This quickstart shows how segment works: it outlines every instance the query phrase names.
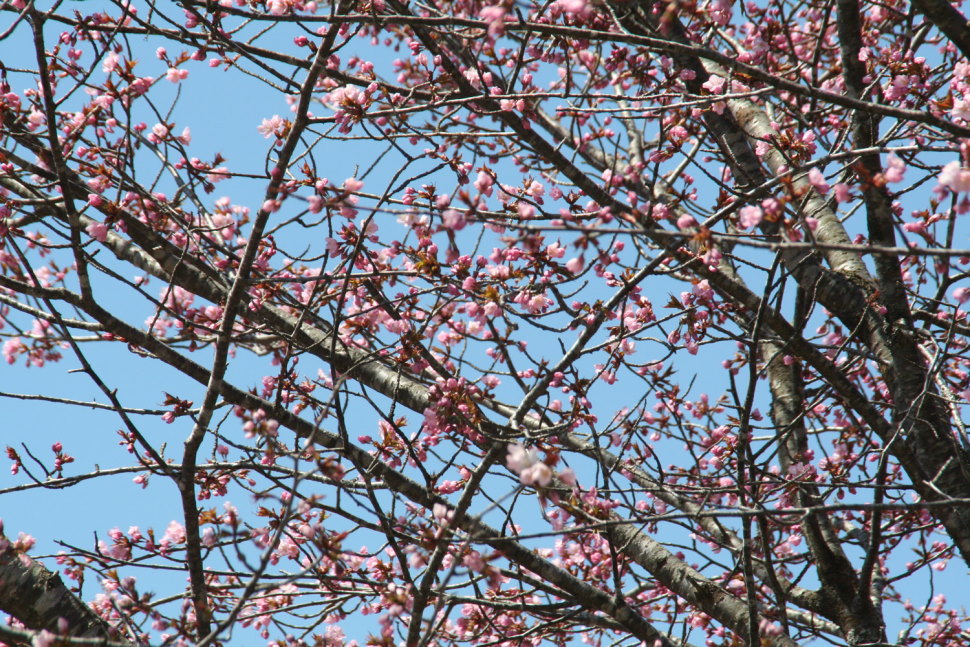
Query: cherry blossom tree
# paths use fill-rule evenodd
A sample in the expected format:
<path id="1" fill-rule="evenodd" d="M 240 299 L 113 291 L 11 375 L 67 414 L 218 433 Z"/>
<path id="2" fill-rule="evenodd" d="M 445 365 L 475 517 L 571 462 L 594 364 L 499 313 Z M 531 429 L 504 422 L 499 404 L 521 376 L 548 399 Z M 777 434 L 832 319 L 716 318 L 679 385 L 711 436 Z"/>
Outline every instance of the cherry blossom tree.
<path id="1" fill-rule="evenodd" d="M 6 510 L 27 490 L 59 501 L 93 485 L 144 490 L 141 526 L 88 529 L 88 543 L 62 541 L 57 557 L 42 560 L 30 528 L 8 528 L 0 546 L 0 606 L 10 617 L 0 637 L 8 645 L 211 645 L 265 641 L 278 646 L 529 644 L 657 645 L 963 645 L 970 639 L 967 610 L 939 590 L 970 564 L 970 442 L 967 437 L 970 166 L 970 31 L 958 5 L 944 0 L 820 1 L 438 0 L 51 2 L 3 1 L 0 82 L 0 315 L 6 396 L 68 411 L 106 410 L 111 421 L 53 444 L 8 428 L 4 438 L 14 478 L 3 491 Z M 18 376 L 66 369 L 85 375 L 96 397 L 12 390 Z M 85 448 L 120 444 L 125 458 L 109 464 L 80 457 Z M 150 514 L 162 498 L 181 511 L 169 524 Z M 256 105 L 261 119 L 232 128 L 234 113 Z M 242 141 L 248 156 L 225 154 Z"/>

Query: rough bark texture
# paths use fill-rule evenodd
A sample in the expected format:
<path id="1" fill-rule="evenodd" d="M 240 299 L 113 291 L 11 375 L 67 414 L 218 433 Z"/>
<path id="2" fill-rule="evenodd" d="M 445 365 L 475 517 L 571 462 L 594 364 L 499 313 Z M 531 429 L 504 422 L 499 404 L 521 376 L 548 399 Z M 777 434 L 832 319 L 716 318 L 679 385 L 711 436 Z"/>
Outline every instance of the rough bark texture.
<path id="1" fill-rule="evenodd" d="M 55 634 L 89 638 L 114 639 L 115 635 L 99 617 L 66 586 L 59 575 L 48 570 L 42 564 L 12 550 L 0 552 L 0 610 L 11 615 L 31 630 L 46 630 Z"/>

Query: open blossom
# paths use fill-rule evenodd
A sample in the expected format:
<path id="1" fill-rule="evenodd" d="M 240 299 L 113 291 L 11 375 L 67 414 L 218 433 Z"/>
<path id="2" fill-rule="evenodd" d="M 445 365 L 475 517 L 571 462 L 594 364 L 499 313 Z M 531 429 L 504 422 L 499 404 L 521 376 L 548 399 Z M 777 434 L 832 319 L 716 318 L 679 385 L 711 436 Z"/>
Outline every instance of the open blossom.
<path id="1" fill-rule="evenodd" d="M 559 0 L 558 5 L 566 12 L 575 14 L 582 13 L 587 7 L 587 0 Z"/>
<path id="2" fill-rule="evenodd" d="M 523 470 L 529 468 L 538 461 L 538 456 L 535 451 L 517 443 L 509 445 L 506 461 L 507 467 L 514 472 L 519 473 Z"/>
<path id="3" fill-rule="evenodd" d="M 275 135 L 285 125 L 285 120 L 278 115 L 273 115 L 273 117 L 267 119 L 263 119 L 261 123 L 257 128 L 258 132 L 264 136 L 264 138 L 269 138 Z"/>
<path id="4" fill-rule="evenodd" d="M 559 473 L 559 477 L 561 481 L 567 485 L 572 486 L 576 486 L 578 482 L 574 470 L 571 468 L 566 468 Z"/>
<path id="5" fill-rule="evenodd" d="M 360 121 L 365 116 L 367 107 L 371 104 L 370 96 L 364 91 L 356 87 L 342 86 L 330 92 L 327 101 L 335 110 L 334 118 L 340 126 L 340 132 L 346 133 L 350 131 L 352 125 Z"/>
<path id="6" fill-rule="evenodd" d="M 894 154 L 890 153 L 888 157 L 887 164 L 883 174 L 883 176 L 887 182 L 893 182 L 893 183 L 902 181 L 905 171 L 906 166 L 904 162 Z"/>
<path id="7" fill-rule="evenodd" d="M 442 226 L 446 229 L 454 231 L 458 231 L 464 228 L 467 222 L 464 213 L 455 209 L 448 209 L 442 213 Z"/>
<path id="8" fill-rule="evenodd" d="M 183 543 L 186 539 L 185 529 L 183 525 L 176 520 L 171 521 L 166 530 L 163 540 L 173 544 L 178 544 Z"/>
<path id="9" fill-rule="evenodd" d="M 454 511 L 449 509 L 448 507 L 440 503 L 435 503 L 432 510 L 433 517 L 438 523 L 444 525 L 450 522 L 454 516 Z"/>
<path id="10" fill-rule="evenodd" d="M 704 83 L 702 87 L 713 94 L 720 94 L 724 89 L 726 81 L 723 77 L 712 75 Z"/>
<path id="11" fill-rule="evenodd" d="M 504 23 L 507 13 L 507 9 L 500 5 L 494 5 L 483 8 L 479 14 L 482 19 L 488 23 L 488 34 L 493 38 L 500 36 L 505 33 L 505 27 Z"/>
<path id="12" fill-rule="evenodd" d="M 117 52 L 111 51 L 105 58 L 102 64 L 102 70 L 105 74 L 109 74 L 115 70 L 118 64 L 119 60 L 119 56 Z"/>
<path id="13" fill-rule="evenodd" d="M 688 214 L 683 214 L 678 218 L 677 223 L 677 227 L 680 229 L 688 229 L 694 227 L 696 227 L 698 223 L 694 217 Z"/>
<path id="14" fill-rule="evenodd" d="M 808 180 L 817 191 L 823 195 L 827 194 L 830 188 L 823 175 L 817 168 L 812 168 L 808 174 Z"/>
<path id="15" fill-rule="evenodd" d="M 539 460 L 536 451 L 516 443 L 509 446 L 506 462 L 508 467 L 519 475 L 520 483 L 527 485 L 536 484 L 545 488 L 551 481 L 553 474 L 551 468 Z"/>
<path id="16" fill-rule="evenodd" d="M 86 230 L 89 235 L 100 242 L 104 242 L 107 240 L 108 226 L 101 222 L 93 221 L 86 226 Z"/>
<path id="17" fill-rule="evenodd" d="M 527 290 L 522 290 L 512 300 L 520 305 L 527 311 L 533 314 L 540 314 L 553 304 L 552 300 L 546 297 L 544 293 L 533 293 Z"/>
<path id="18" fill-rule="evenodd" d="M 491 196 L 493 191 L 492 186 L 493 188 L 494 181 L 493 177 L 488 173 L 483 170 L 479 172 L 478 176 L 474 184 L 475 188 L 483 194 L 487 196 Z"/>
<path id="19" fill-rule="evenodd" d="M 961 119 L 965 121 L 970 121 L 970 99 L 966 98 L 954 100 L 953 108 L 951 110 L 951 114 L 954 118 Z"/>
<path id="20" fill-rule="evenodd" d="M 755 227 L 763 220 L 763 212 L 761 208 L 757 206 L 744 206 L 739 212 L 739 225 L 745 229 Z"/>
<path id="21" fill-rule="evenodd" d="M 540 462 L 525 470 L 520 473 L 520 482 L 524 485 L 531 485 L 535 484 L 544 487 L 548 486 L 552 479 L 553 475 L 551 468 L 543 462 Z"/>
<path id="22" fill-rule="evenodd" d="M 835 196 L 837 202 L 842 203 L 847 202 L 851 199 L 851 195 L 849 186 L 845 183 L 837 183 L 834 188 Z"/>
<path id="23" fill-rule="evenodd" d="M 45 629 L 34 636 L 32 642 L 32 647 L 52 647 L 57 644 L 59 641 L 58 635 Z"/>
<path id="24" fill-rule="evenodd" d="M 166 78 L 169 82 L 176 83 L 176 84 L 185 79 L 189 75 L 189 71 L 184 69 L 174 68 L 169 68 L 166 73 Z"/>
<path id="25" fill-rule="evenodd" d="M 29 114 L 28 117 L 29 130 L 33 130 L 40 126 L 44 122 L 45 118 L 44 113 L 37 109 L 38 108 L 33 108 Z"/>
<path id="26" fill-rule="evenodd" d="M 724 26 L 729 22 L 732 15 L 732 4 L 731 0 L 712 0 L 707 7 L 707 11 L 712 21 L 719 26 Z"/>
<path id="27" fill-rule="evenodd" d="M 962 167 L 958 161 L 953 161 L 944 166 L 938 177 L 939 183 L 955 192 L 970 191 L 970 168 Z"/>

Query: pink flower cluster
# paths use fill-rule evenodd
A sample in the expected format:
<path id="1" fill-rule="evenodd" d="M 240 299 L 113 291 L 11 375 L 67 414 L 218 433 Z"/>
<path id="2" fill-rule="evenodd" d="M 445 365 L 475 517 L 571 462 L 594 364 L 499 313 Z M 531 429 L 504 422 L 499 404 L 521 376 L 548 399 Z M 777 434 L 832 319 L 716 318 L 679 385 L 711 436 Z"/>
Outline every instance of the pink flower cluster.
<path id="1" fill-rule="evenodd" d="M 970 191 L 970 168 L 963 166 L 957 161 L 952 161 L 943 167 L 938 177 L 939 184 L 949 189 L 954 192 L 965 192 Z"/>
<path id="2" fill-rule="evenodd" d="M 553 473 L 550 467 L 539 459 L 537 452 L 533 449 L 527 448 L 520 444 L 516 443 L 509 446 L 506 462 L 508 468 L 519 475 L 520 482 L 524 485 L 538 485 L 545 488 L 552 481 Z"/>

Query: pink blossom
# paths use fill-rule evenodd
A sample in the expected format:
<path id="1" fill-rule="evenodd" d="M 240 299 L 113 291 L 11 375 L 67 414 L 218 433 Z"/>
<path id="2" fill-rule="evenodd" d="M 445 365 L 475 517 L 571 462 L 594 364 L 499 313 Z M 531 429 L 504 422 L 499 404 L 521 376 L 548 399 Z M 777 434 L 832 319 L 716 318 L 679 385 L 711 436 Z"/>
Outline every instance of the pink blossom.
<path id="1" fill-rule="evenodd" d="M 525 306 L 528 311 L 533 314 L 538 314 L 546 311 L 552 304 L 552 300 L 543 295 L 534 295 L 526 302 Z"/>
<path id="2" fill-rule="evenodd" d="M 52 647 L 58 643 L 58 636 L 55 634 L 45 629 L 35 634 L 31 642 L 32 647 Z"/>
<path id="3" fill-rule="evenodd" d="M 344 189 L 349 192 L 355 192 L 360 190 L 364 186 L 363 182 L 355 178 L 347 178 L 344 183 Z"/>
<path id="4" fill-rule="evenodd" d="M 131 91 L 134 96 L 139 96 L 148 91 L 154 81 L 153 77 L 142 77 L 134 80 L 130 85 Z"/>
<path id="5" fill-rule="evenodd" d="M 696 227 L 698 223 L 694 217 L 688 214 L 684 214 L 679 217 L 676 224 L 679 229 L 687 229 L 691 228 Z"/>
<path id="6" fill-rule="evenodd" d="M 101 174 L 89 179 L 88 179 L 86 183 L 91 190 L 97 193 L 101 193 L 107 190 L 111 185 L 111 179 L 105 175 Z"/>
<path id="7" fill-rule="evenodd" d="M 559 0 L 558 5 L 564 12 L 577 14 L 582 13 L 587 7 L 587 0 Z"/>
<path id="8" fill-rule="evenodd" d="M 324 202 L 320 196 L 314 195 L 307 197 L 308 209 L 311 213 L 319 213 L 323 210 Z"/>
<path id="9" fill-rule="evenodd" d="M 262 120 L 261 124 L 257 128 L 258 132 L 264 136 L 264 138 L 269 138 L 277 134 L 277 132 L 281 130 L 285 123 L 284 119 L 278 115 L 274 115 L 271 118 Z"/>
<path id="10" fill-rule="evenodd" d="M 577 274 L 581 272 L 584 266 L 584 259 L 580 257 L 575 257 L 566 262 L 565 266 L 568 271 L 573 274 Z"/>
<path id="11" fill-rule="evenodd" d="M 442 226 L 446 229 L 454 231 L 459 231 L 465 227 L 467 222 L 464 212 L 454 209 L 447 209 L 442 214 Z"/>
<path id="12" fill-rule="evenodd" d="M 356 87 L 342 86 L 332 91 L 328 96 L 327 101 L 335 110 L 334 118 L 340 126 L 340 131 L 345 133 L 350 132 L 352 125 L 360 121 L 371 101 L 368 93 Z"/>
<path id="13" fill-rule="evenodd" d="M 479 12 L 479 16 L 488 24 L 488 35 L 493 38 L 503 35 L 505 31 L 504 21 L 507 14 L 506 8 L 500 5 L 493 5 L 484 8 Z"/>
<path id="14" fill-rule="evenodd" d="M 716 271 L 722 257 L 721 251 L 715 247 L 710 247 L 707 252 L 703 255 L 702 259 L 706 266 L 712 271 Z"/>
<path id="15" fill-rule="evenodd" d="M 440 483 L 436 488 L 437 491 L 442 494 L 450 494 L 460 490 L 462 486 L 460 481 L 449 480 L 445 480 Z"/>
<path id="16" fill-rule="evenodd" d="M 681 125 L 676 125 L 669 130 L 669 135 L 672 140 L 678 140 L 682 141 L 688 137 L 689 133 L 686 128 Z"/>
<path id="17" fill-rule="evenodd" d="M 166 73 L 166 79 L 170 82 L 176 84 L 185 79 L 189 75 L 189 71 L 184 69 L 174 68 L 169 68 Z"/>
<path id="18" fill-rule="evenodd" d="M 701 86 L 713 94 L 720 94 L 723 90 L 726 83 L 725 79 L 719 76 L 711 75 L 708 80 Z"/>
<path id="19" fill-rule="evenodd" d="M 479 551 L 475 551 L 471 551 L 463 557 L 463 564 L 472 571 L 480 573 L 485 569 L 486 564 Z"/>
<path id="20" fill-rule="evenodd" d="M 898 157 L 891 152 L 888 157 L 887 164 L 883 174 L 885 181 L 894 183 L 902 181 L 906 167 L 905 163 Z"/>
<path id="21" fill-rule="evenodd" d="M 102 70 L 105 74 L 109 74 L 115 70 L 118 64 L 119 60 L 119 56 L 117 52 L 111 51 L 105 58 L 102 64 Z"/>
<path id="22" fill-rule="evenodd" d="M 267 7 L 271 15 L 283 15 L 289 12 L 292 4 L 293 4 L 293 0 L 268 0 Z"/>
<path id="23" fill-rule="evenodd" d="M 101 222 L 93 221 L 87 225 L 85 229 L 90 236 L 100 242 L 104 242 L 107 240 L 108 226 Z"/>
<path id="24" fill-rule="evenodd" d="M 830 188 L 823 175 L 817 168 L 812 168 L 808 174 L 808 180 L 819 193 L 824 195 L 827 194 Z"/>
<path id="25" fill-rule="evenodd" d="M 713 23 L 719 26 L 726 26 L 730 19 L 732 14 L 732 0 L 712 0 L 707 7 L 707 12 Z"/>
<path id="26" fill-rule="evenodd" d="M 108 94 L 102 94 L 97 96 L 92 99 L 92 105 L 102 109 L 106 109 L 110 107 L 115 101 L 115 97 Z M 109 118 L 108 123 L 112 122 L 113 120 Z"/>
<path id="27" fill-rule="evenodd" d="M 443 525 L 446 524 L 454 518 L 454 511 L 449 509 L 446 505 L 439 503 L 435 503 L 432 508 L 432 514 L 434 518 L 438 523 Z"/>
<path id="28" fill-rule="evenodd" d="M 955 101 L 950 114 L 956 119 L 961 119 L 965 121 L 970 121 L 970 100 L 963 98 Z"/>
<path id="29" fill-rule="evenodd" d="M 520 473 L 520 482 L 524 485 L 529 485 L 536 484 L 542 487 L 548 486 L 552 479 L 553 473 L 550 467 L 543 462 L 539 462 L 527 468 Z"/>
<path id="30" fill-rule="evenodd" d="M 761 206 L 766 215 L 774 217 L 780 217 L 784 211 L 782 205 L 776 198 L 767 198 L 761 202 Z"/>
<path id="31" fill-rule="evenodd" d="M 912 85 L 910 75 L 897 75 L 893 77 L 892 82 L 885 86 L 883 91 L 887 99 L 895 101 L 905 98 L 909 93 Z"/>
<path id="32" fill-rule="evenodd" d="M 928 224 L 924 219 L 911 222 L 907 222 L 903 224 L 903 229 L 908 232 L 922 235 L 926 235 L 928 231 Z"/>
<path id="33" fill-rule="evenodd" d="M 29 129 L 33 130 L 40 126 L 44 121 L 45 117 L 43 112 L 33 107 L 28 116 Z"/>
<path id="34" fill-rule="evenodd" d="M 939 184 L 944 186 L 955 192 L 970 191 L 970 168 L 962 167 L 958 161 L 953 161 L 944 166 L 938 177 Z"/>
<path id="35" fill-rule="evenodd" d="M 538 456 L 535 451 L 517 443 L 509 445 L 506 460 L 507 467 L 514 472 L 519 473 L 535 464 L 538 460 Z"/>
<path id="36" fill-rule="evenodd" d="M 955 288 L 952 293 L 953 298 L 959 303 L 961 304 L 965 303 L 970 300 L 970 287 L 964 287 Z"/>
<path id="37" fill-rule="evenodd" d="M 214 167 L 206 176 L 206 178 L 209 182 L 216 183 L 222 181 L 228 178 L 230 173 L 229 169 L 225 166 Z"/>
<path id="38" fill-rule="evenodd" d="M 757 206 L 750 206 L 750 205 L 741 208 L 739 212 L 739 222 L 740 226 L 746 229 L 758 226 L 763 218 L 763 212 L 761 208 Z"/>
<path id="39" fill-rule="evenodd" d="M 21 531 L 18 535 L 18 539 L 14 543 L 14 548 L 19 552 L 25 552 L 30 550 L 36 543 L 36 539 L 31 535 Z"/>
<path id="40" fill-rule="evenodd" d="M 692 294 L 699 299 L 705 301 L 710 301 L 715 297 L 713 289 L 711 288 L 708 280 L 704 279 L 695 284 L 692 288 Z"/>
<path id="41" fill-rule="evenodd" d="M 22 340 L 18 337 L 14 337 L 5 341 L 2 348 L 2 354 L 4 355 L 5 361 L 9 364 L 15 363 L 17 355 L 23 347 Z"/>
<path id="42" fill-rule="evenodd" d="M 848 202 L 851 198 L 850 190 L 849 186 L 845 183 L 837 183 L 834 187 L 834 194 L 837 202 L 841 203 Z"/>
<path id="43" fill-rule="evenodd" d="M 183 543 L 186 539 L 186 535 L 184 526 L 176 520 L 171 521 L 166 530 L 163 541 L 167 540 L 171 544 L 178 544 Z"/>
<path id="44" fill-rule="evenodd" d="M 491 175 L 483 170 L 479 172 L 478 176 L 474 184 L 475 188 L 484 195 L 488 196 L 492 196 L 492 189 L 494 181 Z"/>

